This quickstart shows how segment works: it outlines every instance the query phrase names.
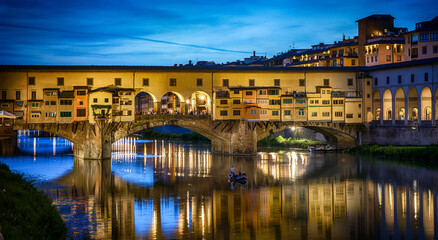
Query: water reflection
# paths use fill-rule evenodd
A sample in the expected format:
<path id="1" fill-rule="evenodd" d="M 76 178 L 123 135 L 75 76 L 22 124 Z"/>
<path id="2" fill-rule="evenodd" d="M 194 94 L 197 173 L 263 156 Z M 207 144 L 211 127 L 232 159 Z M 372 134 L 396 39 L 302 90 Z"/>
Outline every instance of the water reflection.
<path id="1" fill-rule="evenodd" d="M 121 140 L 113 145 L 112 161 L 78 160 L 69 155 L 59 155 L 58 145 L 51 150 L 51 155 L 29 154 L 26 148 L 32 148 L 34 137 L 21 137 L 18 149 L 24 153 L 18 156 L 0 158 L 13 168 L 32 174 L 42 171 L 57 172 L 47 179 L 49 183 L 41 186 L 54 201 L 69 226 L 71 236 L 96 238 L 185 239 L 383 239 L 432 239 L 437 237 L 437 187 L 438 175 L 436 171 L 390 165 L 344 154 L 311 154 L 304 152 L 260 152 L 256 157 L 234 157 L 211 154 L 207 147 L 157 140 L 143 140 L 132 137 Z M 238 172 L 244 170 L 249 174 L 248 185 L 231 187 L 226 178 L 232 164 Z M 39 139 L 37 143 L 52 143 L 52 147 L 61 143 L 61 149 L 70 145 L 63 145 L 61 140 Z M 46 166 L 61 164 L 67 171 L 51 170 Z M 28 166 L 37 167 L 37 171 L 30 171 Z M 63 162 L 71 162 L 69 167 Z"/>

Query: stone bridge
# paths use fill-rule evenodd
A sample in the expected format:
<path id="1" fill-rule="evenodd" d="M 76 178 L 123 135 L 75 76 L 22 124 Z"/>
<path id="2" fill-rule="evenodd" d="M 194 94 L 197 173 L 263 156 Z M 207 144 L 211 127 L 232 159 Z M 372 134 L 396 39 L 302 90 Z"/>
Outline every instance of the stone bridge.
<path id="1" fill-rule="evenodd" d="M 255 154 L 257 151 L 257 142 L 273 133 L 294 127 L 304 127 L 322 133 L 330 143 L 339 148 L 345 148 L 352 147 L 360 143 L 360 133 L 366 127 L 361 124 L 350 124 L 327 122 L 296 122 L 262 121 L 254 122 L 239 120 L 213 121 L 209 116 L 177 115 L 143 115 L 137 117 L 135 122 L 109 122 L 106 120 L 98 120 L 94 125 L 88 122 L 56 123 L 15 124 L 14 130 L 21 130 L 25 129 L 34 130 L 39 130 L 51 133 L 64 138 L 74 143 L 74 153 L 76 157 L 87 159 L 111 159 L 111 144 L 131 134 L 153 127 L 168 125 L 173 125 L 183 127 L 189 129 L 202 135 L 211 140 L 213 152 L 229 154 Z"/>

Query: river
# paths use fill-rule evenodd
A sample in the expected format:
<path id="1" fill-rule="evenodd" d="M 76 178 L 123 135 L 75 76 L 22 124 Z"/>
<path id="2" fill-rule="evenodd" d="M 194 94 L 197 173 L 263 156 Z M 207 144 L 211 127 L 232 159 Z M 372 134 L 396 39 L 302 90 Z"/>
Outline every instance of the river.
<path id="1" fill-rule="evenodd" d="M 156 140 L 144 140 L 137 137 L 128 137 L 113 144 L 112 161 L 85 160 L 75 159 L 72 154 L 72 143 L 59 137 L 45 136 L 35 131 L 20 131 L 16 141 L 2 141 L 0 161 L 9 165 L 11 169 L 24 173 L 26 177 L 35 180 L 36 186 L 47 194 L 57 207 L 69 230 L 68 237 L 76 239 L 293 239 L 428 239 L 438 238 L 437 209 L 438 171 L 389 163 L 343 153 L 309 153 L 297 150 L 266 150 L 250 157 L 237 157 L 212 154 L 209 145 L 196 144 Z M 237 171 L 246 171 L 248 178 L 247 184 L 231 183 L 226 179 L 232 165 Z"/>

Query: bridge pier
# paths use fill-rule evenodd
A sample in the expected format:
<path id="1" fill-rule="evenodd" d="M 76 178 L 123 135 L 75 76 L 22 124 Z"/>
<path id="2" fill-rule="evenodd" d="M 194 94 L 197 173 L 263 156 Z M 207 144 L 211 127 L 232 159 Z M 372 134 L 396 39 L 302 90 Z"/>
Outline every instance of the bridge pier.
<path id="1" fill-rule="evenodd" d="M 216 153 L 232 154 L 237 155 L 251 155 L 257 153 L 257 143 L 258 141 L 257 136 L 257 132 L 250 128 L 248 128 L 248 124 L 244 121 L 238 121 L 232 129 L 233 131 L 228 132 L 224 132 L 220 134 L 217 134 L 217 137 L 211 139 L 212 147 L 212 151 Z"/>
<path id="2" fill-rule="evenodd" d="M 96 120 L 96 124 L 92 125 L 88 123 L 83 123 L 90 125 L 87 127 L 83 127 L 80 132 L 75 133 L 77 134 L 73 149 L 75 157 L 82 159 L 94 159 L 98 160 L 111 159 L 111 143 L 112 145 L 111 136 L 111 124 L 107 124 L 107 120 Z"/>

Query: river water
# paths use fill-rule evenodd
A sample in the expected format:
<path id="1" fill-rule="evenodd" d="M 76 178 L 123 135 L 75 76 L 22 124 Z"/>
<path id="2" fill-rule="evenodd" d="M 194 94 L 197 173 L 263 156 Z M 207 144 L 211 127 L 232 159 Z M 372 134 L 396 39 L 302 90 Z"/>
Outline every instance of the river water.
<path id="1" fill-rule="evenodd" d="M 158 140 L 145 140 L 134 137 L 128 137 L 113 144 L 112 160 L 97 161 L 75 159 L 72 154 L 72 143 L 59 137 L 41 136 L 39 132 L 20 131 L 16 141 L 2 141 L 0 161 L 36 181 L 36 186 L 41 189 L 52 199 L 69 229 L 69 237 L 76 239 L 300 239 L 431 239 L 438 238 L 437 207 L 438 171 L 406 166 L 340 153 L 309 153 L 297 150 L 266 150 L 253 157 L 236 157 L 211 154 L 209 145 L 192 144 Z M 245 171 L 249 177 L 246 185 L 229 183 L 227 177 L 232 165 L 237 171 Z"/>

